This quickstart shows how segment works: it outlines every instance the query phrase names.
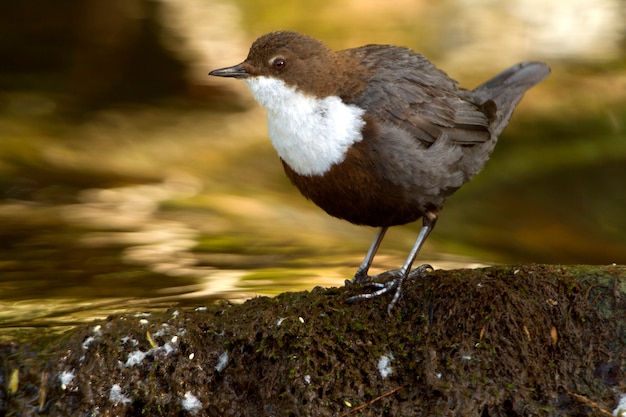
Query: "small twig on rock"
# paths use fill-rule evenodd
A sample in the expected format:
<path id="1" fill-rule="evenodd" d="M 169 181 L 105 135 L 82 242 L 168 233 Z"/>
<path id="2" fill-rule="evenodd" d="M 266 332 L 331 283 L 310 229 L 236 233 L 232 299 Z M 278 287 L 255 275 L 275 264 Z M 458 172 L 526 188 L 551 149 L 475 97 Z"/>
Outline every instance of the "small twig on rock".
<path id="1" fill-rule="evenodd" d="M 343 417 L 347 416 L 352 413 L 358 411 L 367 407 L 378 401 L 383 398 L 388 396 L 398 391 L 406 386 L 406 384 L 397 387 L 377 397 L 376 397 L 364 404 L 360 405 L 340 414 L 336 417 Z"/>
<path id="2" fill-rule="evenodd" d="M 599 404 L 595 402 L 590 400 L 583 396 L 569 391 L 567 391 L 568 394 L 576 400 L 581 403 L 585 404 L 590 407 L 594 409 L 600 413 L 604 415 L 614 417 L 614 415 L 610 412 L 602 408 Z"/>

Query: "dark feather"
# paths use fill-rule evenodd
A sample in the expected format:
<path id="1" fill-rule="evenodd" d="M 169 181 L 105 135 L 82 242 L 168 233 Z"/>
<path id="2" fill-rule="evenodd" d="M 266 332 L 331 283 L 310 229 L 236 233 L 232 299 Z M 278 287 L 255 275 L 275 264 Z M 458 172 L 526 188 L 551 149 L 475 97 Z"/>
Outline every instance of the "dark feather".
<path id="1" fill-rule="evenodd" d="M 491 136 L 488 129 L 490 117 L 481 110 L 479 105 L 462 97 L 457 83 L 439 70 L 423 56 L 406 48 L 383 45 L 369 45 L 338 52 L 354 56 L 371 76 L 367 81 L 367 86 L 353 103 L 363 108 L 380 122 L 393 124 L 407 131 L 426 144 L 433 143 L 441 134 L 446 134 L 451 141 L 461 144 L 473 144 L 487 141 Z"/>

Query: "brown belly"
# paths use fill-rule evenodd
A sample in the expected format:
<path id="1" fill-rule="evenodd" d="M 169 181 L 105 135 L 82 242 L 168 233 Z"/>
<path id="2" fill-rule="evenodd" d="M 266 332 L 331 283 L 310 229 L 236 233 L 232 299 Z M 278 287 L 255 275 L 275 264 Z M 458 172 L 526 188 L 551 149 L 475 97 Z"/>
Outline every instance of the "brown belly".
<path id="1" fill-rule="evenodd" d="M 355 224 L 378 227 L 405 224 L 416 220 L 423 216 L 426 211 L 435 209 L 436 205 L 420 199 L 419 193 L 386 179 L 381 175 L 380 168 L 373 166 L 360 166 L 355 162 L 351 163 L 347 158 L 343 163 L 333 166 L 325 175 L 317 176 L 303 176 L 296 173 L 283 161 L 286 174 L 303 195 L 312 201 L 332 216 L 343 219 Z"/>

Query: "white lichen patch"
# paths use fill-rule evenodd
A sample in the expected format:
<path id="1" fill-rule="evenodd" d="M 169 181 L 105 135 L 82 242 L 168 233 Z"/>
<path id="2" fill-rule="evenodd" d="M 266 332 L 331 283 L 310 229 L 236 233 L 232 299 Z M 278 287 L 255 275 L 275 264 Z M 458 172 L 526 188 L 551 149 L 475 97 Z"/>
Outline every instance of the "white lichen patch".
<path id="1" fill-rule="evenodd" d="M 159 348 L 166 354 L 164 355 L 168 355 L 176 351 L 176 349 L 177 349 L 175 345 L 169 342 L 167 343 L 166 343 L 162 346 Z"/>
<path id="2" fill-rule="evenodd" d="M 134 347 L 138 346 L 138 342 L 136 339 L 126 336 L 120 339 L 121 344 L 124 345 L 129 344 Z"/>
<path id="3" fill-rule="evenodd" d="M 85 350 L 87 350 L 90 344 L 93 343 L 96 339 L 97 338 L 93 336 L 89 336 L 84 340 L 82 344 L 82 348 Z"/>
<path id="4" fill-rule="evenodd" d="M 201 401 L 194 395 L 188 390 L 184 395 L 182 402 L 183 409 L 193 414 L 198 413 L 202 409 L 203 405 Z"/>
<path id="5" fill-rule="evenodd" d="M 626 393 L 622 394 L 621 395 L 621 396 L 617 406 L 613 411 L 613 415 L 616 417 L 626 417 Z"/>
<path id="6" fill-rule="evenodd" d="M 384 379 L 393 374 L 393 369 L 391 366 L 391 362 L 392 362 L 394 358 L 392 354 L 388 354 L 381 356 L 378 362 L 378 369 L 380 373 L 382 378 Z"/>
<path id="7" fill-rule="evenodd" d="M 221 372 L 226 366 L 228 362 L 229 357 L 228 352 L 225 351 L 220 355 L 218 359 L 218 363 L 216 364 L 215 368 L 217 372 Z"/>
<path id="8" fill-rule="evenodd" d="M 132 402 L 132 401 L 129 397 L 125 396 L 122 392 L 121 386 L 118 384 L 114 384 L 111 388 L 109 398 L 110 401 L 116 405 L 119 404 L 126 404 Z"/>
<path id="9" fill-rule="evenodd" d="M 83 342 L 82 346 L 84 350 L 87 350 L 90 344 L 94 342 L 94 341 L 98 339 L 96 338 L 102 336 L 102 329 L 101 325 L 96 325 L 92 330 L 93 336 L 90 336 L 86 338 Z"/>
<path id="10" fill-rule="evenodd" d="M 61 389 L 65 391 L 72 382 L 75 376 L 75 374 L 74 370 L 70 371 L 64 371 L 59 374 L 59 380 L 61 385 Z"/>
<path id="11" fill-rule="evenodd" d="M 153 357 L 166 356 L 170 355 L 178 351 L 178 337 L 174 336 L 170 342 L 166 342 L 163 346 L 156 346 L 146 351 L 136 350 L 128 354 L 127 360 L 125 364 L 126 367 L 130 367 L 139 365 L 143 362 L 145 358 L 149 356 Z"/>
<path id="12" fill-rule="evenodd" d="M 155 337 L 169 336 L 170 335 L 172 330 L 170 325 L 166 323 L 164 323 L 161 325 L 161 329 L 160 329 L 155 333 L 154 334 Z"/>
<path id="13" fill-rule="evenodd" d="M 143 360 L 144 360 L 148 353 L 149 352 L 145 352 L 138 350 L 135 351 L 130 353 L 125 364 L 126 367 L 130 367 L 135 366 L 141 364 Z"/>

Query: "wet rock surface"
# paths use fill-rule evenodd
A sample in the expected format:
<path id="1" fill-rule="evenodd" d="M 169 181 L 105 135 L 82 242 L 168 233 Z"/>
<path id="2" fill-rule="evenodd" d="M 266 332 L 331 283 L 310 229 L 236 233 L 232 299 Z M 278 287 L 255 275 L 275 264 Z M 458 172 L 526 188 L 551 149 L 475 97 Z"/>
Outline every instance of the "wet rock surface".
<path id="1" fill-rule="evenodd" d="M 594 267 L 525 265 L 431 272 L 427 277 L 407 283 L 402 297 L 390 316 L 386 313 L 387 296 L 346 305 L 345 299 L 364 290 L 359 287 L 321 289 L 256 298 L 238 306 L 223 302 L 205 308 L 119 316 L 73 329 L 42 344 L 0 343 L 0 415 L 93 416 L 349 416 L 410 416 L 457 415 L 469 416 L 594 415 L 612 414 L 626 389 L 626 268 L 621 266 Z"/>

